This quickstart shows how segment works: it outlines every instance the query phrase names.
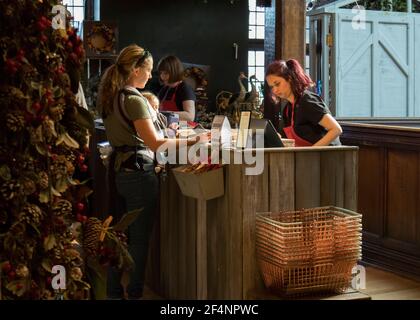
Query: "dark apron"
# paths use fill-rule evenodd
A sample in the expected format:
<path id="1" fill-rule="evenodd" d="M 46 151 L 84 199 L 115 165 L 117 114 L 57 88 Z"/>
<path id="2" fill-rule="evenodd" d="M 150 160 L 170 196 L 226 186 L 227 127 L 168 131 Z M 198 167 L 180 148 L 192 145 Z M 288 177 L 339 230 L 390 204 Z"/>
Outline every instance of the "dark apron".
<path id="1" fill-rule="evenodd" d="M 167 111 L 178 112 L 180 111 L 177 106 L 176 103 L 176 92 L 178 88 L 179 84 L 175 87 L 175 90 L 170 100 L 166 100 L 166 97 L 169 91 L 170 91 L 170 87 L 168 87 L 168 89 L 165 95 L 160 104 L 160 111 Z"/>

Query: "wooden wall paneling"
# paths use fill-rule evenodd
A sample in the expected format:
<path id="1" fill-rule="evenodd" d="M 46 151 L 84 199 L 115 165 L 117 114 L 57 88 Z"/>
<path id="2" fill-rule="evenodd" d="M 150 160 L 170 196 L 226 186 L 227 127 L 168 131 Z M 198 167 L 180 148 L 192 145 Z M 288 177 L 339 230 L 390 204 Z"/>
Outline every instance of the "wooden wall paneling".
<path id="1" fill-rule="evenodd" d="M 320 182 L 321 189 L 320 202 L 321 206 L 327 206 L 332 205 L 340 207 L 344 207 L 344 152 L 331 150 L 333 151 L 326 151 L 321 153 L 321 173 L 320 171 L 321 183 Z"/>
<path id="2" fill-rule="evenodd" d="M 186 219 L 186 224 L 185 245 L 186 249 L 185 270 L 184 269 L 185 277 L 185 285 L 186 289 L 185 294 L 186 299 L 197 299 L 197 267 L 198 263 L 197 258 L 197 247 L 198 217 L 199 217 L 198 204 L 199 200 L 188 198 L 187 202 Z M 206 251 L 204 257 L 202 258 L 206 258 Z"/>
<path id="3" fill-rule="evenodd" d="M 390 149 L 388 152 L 388 166 L 387 199 L 386 237 L 389 237 L 412 243 L 416 242 L 416 216 L 418 205 L 418 165 L 418 153 L 413 151 L 408 151 L 394 150 Z"/>
<path id="4" fill-rule="evenodd" d="M 283 210 L 295 210 L 295 152 L 286 152 L 276 153 L 272 153 L 268 153 L 269 161 L 269 184 L 270 188 L 269 207 L 269 211 L 276 212 Z"/>
<path id="5" fill-rule="evenodd" d="M 385 149 L 376 147 L 360 146 L 359 152 L 358 179 L 358 210 L 362 215 L 363 230 L 373 234 L 382 235 L 384 234 L 384 223 L 383 218 L 385 214 L 384 200 L 385 198 L 385 188 L 386 170 Z"/>
<path id="6" fill-rule="evenodd" d="M 320 194 L 321 190 L 320 179 L 320 152 L 302 152 L 300 153 L 296 153 L 296 162 L 295 179 L 296 183 L 295 202 L 295 206 L 297 210 L 304 208 L 308 208 L 320 206 Z"/>
<path id="7" fill-rule="evenodd" d="M 208 287 L 207 286 L 207 274 L 208 270 L 207 266 L 208 260 L 207 235 L 207 204 L 205 200 L 197 200 L 197 212 L 196 221 L 197 231 L 196 238 L 197 242 L 195 250 L 196 261 L 197 265 L 195 273 L 197 289 L 196 294 L 196 299 L 202 300 L 207 299 L 208 295 L 207 294 Z M 191 277 L 193 275 L 187 274 Z M 189 272 L 193 272 L 191 269 Z"/>
<path id="8" fill-rule="evenodd" d="M 358 182 L 358 151 L 350 151 L 345 153 L 344 166 L 345 166 L 344 171 L 344 208 L 355 211 L 357 211 L 358 196 L 357 192 Z"/>
<path id="9" fill-rule="evenodd" d="M 226 221 L 226 214 L 228 206 L 227 198 L 219 198 L 212 201 L 207 201 L 207 251 L 208 249 L 207 257 L 208 261 L 207 292 L 208 299 L 215 299 L 218 297 L 225 297 L 226 291 L 228 286 L 227 263 L 227 252 L 229 249 L 229 245 L 226 231 L 228 228 Z"/>
<path id="10" fill-rule="evenodd" d="M 186 250 L 186 241 L 187 223 L 186 218 L 188 207 L 188 197 L 180 195 L 179 199 L 179 209 L 175 218 L 178 226 L 176 230 L 177 238 L 177 243 L 178 245 L 176 249 L 177 251 L 177 275 L 176 296 L 182 299 L 186 299 L 186 260 L 187 254 L 190 254 Z"/>
<path id="11" fill-rule="evenodd" d="M 256 244 L 255 224 L 256 212 L 265 212 L 269 210 L 269 157 L 264 154 L 264 171 L 259 175 L 242 175 L 242 181 L 244 198 L 243 211 L 243 234 L 242 238 L 243 246 L 243 281 L 242 293 L 243 299 L 251 299 L 254 291 L 256 290 L 260 290 L 264 288 L 264 284 L 260 275 L 257 263 L 255 242 Z"/>
<path id="12" fill-rule="evenodd" d="M 167 179 L 161 184 L 160 193 L 160 248 L 158 248 L 160 255 L 160 268 L 161 272 L 160 279 L 160 290 L 156 291 L 163 297 L 168 297 L 169 293 L 168 286 L 170 282 L 170 264 L 168 263 L 170 259 L 169 237 L 170 231 L 172 227 L 169 222 L 169 209 L 170 181 L 172 173 L 169 173 Z"/>
<path id="13" fill-rule="evenodd" d="M 242 299 L 242 202 L 241 181 L 242 169 L 240 165 L 227 165 L 225 168 L 225 196 L 207 202 L 207 223 L 208 227 L 207 231 L 208 243 L 208 299 Z"/>
<path id="14" fill-rule="evenodd" d="M 239 203 L 244 201 L 245 196 L 240 190 L 236 189 L 241 178 L 240 177 L 244 175 L 244 166 L 234 165 L 229 165 L 229 185 L 227 202 L 228 208 L 226 216 L 226 221 L 229 228 L 224 230 L 227 234 L 227 241 L 224 245 L 230 249 L 226 251 L 227 267 L 227 277 L 229 286 L 225 295 L 226 299 L 242 299 L 243 277 L 244 272 L 243 267 L 243 224 L 245 204 L 241 205 Z"/>
<path id="15" fill-rule="evenodd" d="M 181 199 L 184 197 L 181 192 L 173 175 L 172 175 L 171 179 L 170 188 L 175 191 L 170 192 L 169 203 L 173 205 L 168 208 L 168 222 L 170 227 L 170 231 L 168 235 L 168 241 L 167 245 L 169 249 L 169 261 L 167 261 L 168 265 L 169 265 L 170 275 L 168 286 L 169 293 L 168 298 L 173 299 L 177 297 L 179 285 L 178 271 L 179 251 L 179 240 L 178 236 L 179 232 L 179 212 L 183 210 L 182 203 Z"/>

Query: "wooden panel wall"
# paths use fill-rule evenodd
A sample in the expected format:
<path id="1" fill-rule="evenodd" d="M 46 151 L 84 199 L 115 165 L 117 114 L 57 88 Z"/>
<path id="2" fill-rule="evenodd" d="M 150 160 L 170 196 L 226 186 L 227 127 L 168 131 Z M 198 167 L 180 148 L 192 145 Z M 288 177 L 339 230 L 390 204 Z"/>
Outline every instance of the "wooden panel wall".
<path id="1" fill-rule="evenodd" d="M 358 175 L 359 201 L 358 210 L 363 216 L 363 261 L 370 264 L 420 280 L 420 169 L 420 130 L 413 129 L 413 125 L 406 128 L 379 126 L 371 126 L 364 124 L 351 124 L 341 123 L 344 131 L 341 141 L 349 145 L 358 145 L 360 149 L 359 156 L 359 170 Z"/>

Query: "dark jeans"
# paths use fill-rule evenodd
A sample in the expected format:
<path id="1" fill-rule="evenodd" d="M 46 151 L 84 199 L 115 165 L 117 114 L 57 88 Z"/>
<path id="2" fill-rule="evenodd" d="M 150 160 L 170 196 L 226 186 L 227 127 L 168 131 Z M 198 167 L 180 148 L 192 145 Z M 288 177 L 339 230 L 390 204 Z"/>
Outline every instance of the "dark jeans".
<path id="1" fill-rule="evenodd" d="M 128 227 L 128 249 L 135 263 L 135 268 L 130 273 L 130 281 L 127 289 L 128 297 L 134 299 L 142 297 L 150 238 L 154 223 L 156 214 L 158 195 L 158 178 L 153 171 L 135 171 L 131 172 L 117 172 L 115 177 L 116 183 L 116 188 L 119 195 L 118 212 L 121 217 L 125 213 L 136 209 L 143 208 L 136 220 Z M 115 268 L 110 268 L 108 275 L 108 297 L 112 299 L 123 298 L 123 289 L 120 283 L 121 275 Z"/>

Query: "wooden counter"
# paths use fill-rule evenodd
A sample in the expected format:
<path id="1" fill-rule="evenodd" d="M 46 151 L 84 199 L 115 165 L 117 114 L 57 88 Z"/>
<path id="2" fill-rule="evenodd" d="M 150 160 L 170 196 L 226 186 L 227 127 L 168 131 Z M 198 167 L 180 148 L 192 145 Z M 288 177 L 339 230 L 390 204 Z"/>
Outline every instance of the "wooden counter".
<path id="1" fill-rule="evenodd" d="M 340 122 L 343 129 L 341 140 L 344 144 L 359 146 L 358 197 L 358 212 L 363 213 L 363 262 L 416 279 L 420 279 L 420 205 L 419 201 L 420 189 L 420 119 L 406 120 L 373 120 L 364 121 Z"/>
<path id="2" fill-rule="evenodd" d="M 168 299 L 244 299 L 255 298 L 252 293 L 262 289 L 263 285 L 256 262 L 255 241 L 255 212 L 286 210 L 332 205 L 343 207 L 352 210 L 357 210 L 357 177 L 358 147 L 313 147 L 311 148 L 292 148 L 266 149 L 264 156 L 264 172 L 259 176 L 245 175 L 246 165 L 225 165 L 224 170 L 225 192 L 224 196 L 210 201 L 202 201 L 183 196 L 172 174 L 161 184 L 160 218 L 154 238 L 148 270 L 148 285 L 161 296 Z"/>

